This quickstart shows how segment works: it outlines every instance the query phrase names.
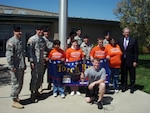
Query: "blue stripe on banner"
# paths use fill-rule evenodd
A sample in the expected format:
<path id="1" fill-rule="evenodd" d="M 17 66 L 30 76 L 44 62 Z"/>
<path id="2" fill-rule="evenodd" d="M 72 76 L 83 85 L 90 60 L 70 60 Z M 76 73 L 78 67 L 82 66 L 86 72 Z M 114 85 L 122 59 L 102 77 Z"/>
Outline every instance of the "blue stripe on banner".
<path id="1" fill-rule="evenodd" d="M 49 77 L 52 79 L 52 83 L 56 86 L 61 86 L 64 84 L 62 82 L 63 76 L 65 72 L 65 71 L 62 70 L 65 68 L 64 63 L 58 60 L 50 60 L 49 63 L 49 69 L 48 67 Z"/>
<path id="2" fill-rule="evenodd" d="M 106 84 L 109 84 L 110 80 L 110 71 L 109 64 L 107 59 L 101 59 L 100 61 L 100 65 L 102 69 L 103 67 L 106 71 L 107 76 L 106 79 Z"/>

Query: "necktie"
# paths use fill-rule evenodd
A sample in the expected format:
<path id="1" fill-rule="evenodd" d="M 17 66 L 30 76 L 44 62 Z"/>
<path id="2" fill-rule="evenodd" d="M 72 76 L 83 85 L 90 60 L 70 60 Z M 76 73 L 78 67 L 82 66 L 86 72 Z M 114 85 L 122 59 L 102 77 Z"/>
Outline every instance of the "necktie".
<path id="1" fill-rule="evenodd" d="M 125 38 L 124 43 L 124 47 L 125 51 L 128 45 L 128 40 L 129 39 Z"/>

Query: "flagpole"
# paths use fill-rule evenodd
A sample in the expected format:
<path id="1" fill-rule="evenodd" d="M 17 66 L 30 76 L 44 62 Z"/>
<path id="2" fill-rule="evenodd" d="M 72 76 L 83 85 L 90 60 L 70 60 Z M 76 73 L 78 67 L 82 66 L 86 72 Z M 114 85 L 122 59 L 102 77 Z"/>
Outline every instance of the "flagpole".
<path id="1" fill-rule="evenodd" d="M 68 0 L 60 0 L 60 5 L 59 20 L 59 39 L 61 42 L 61 48 L 65 50 L 66 49 L 66 45 L 67 31 L 67 23 L 68 9 Z"/>

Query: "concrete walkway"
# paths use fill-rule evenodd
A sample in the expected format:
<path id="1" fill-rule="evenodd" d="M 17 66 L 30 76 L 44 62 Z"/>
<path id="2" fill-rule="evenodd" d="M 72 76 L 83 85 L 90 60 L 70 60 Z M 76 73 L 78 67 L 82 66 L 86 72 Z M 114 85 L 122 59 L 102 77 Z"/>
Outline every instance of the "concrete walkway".
<path id="1" fill-rule="evenodd" d="M 0 113 L 149 113 L 150 111 L 150 95 L 141 91 L 137 90 L 136 90 L 134 94 L 130 94 L 129 90 L 124 93 L 121 92 L 121 91 L 117 94 L 105 94 L 103 104 L 104 102 L 104 109 L 101 110 L 97 109 L 97 105 L 95 104 L 89 104 L 85 103 L 85 95 L 83 92 L 81 96 L 75 95 L 76 96 L 71 96 L 68 94 L 65 99 L 63 99 L 59 96 L 55 98 L 55 97 L 52 96 L 52 92 L 50 90 L 46 90 L 46 89 L 42 92 L 43 98 L 37 103 L 30 103 L 30 96 L 29 85 L 31 76 L 30 73 L 30 68 L 28 63 L 27 65 L 27 69 L 25 72 L 24 83 L 23 88 L 20 95 L 21 102 L 24 104 L 25 108 L 23 109 L 18 109 L 11 107 L 12 101 L 10 97 L 10 90 L 11 86 L 8 77 L 6 83 L 0 84 Z M 4 66 L 7 66 L 6 59 L 4 58 L 0 58 L 0 64 Z M 0 76 L 7 77 L 8 73 L 6 71 L 2 72 L 1 70 L 0 75 Z M 46 77 L 45 75 L 44 81 L 43 88 L 47 88 Z"/>

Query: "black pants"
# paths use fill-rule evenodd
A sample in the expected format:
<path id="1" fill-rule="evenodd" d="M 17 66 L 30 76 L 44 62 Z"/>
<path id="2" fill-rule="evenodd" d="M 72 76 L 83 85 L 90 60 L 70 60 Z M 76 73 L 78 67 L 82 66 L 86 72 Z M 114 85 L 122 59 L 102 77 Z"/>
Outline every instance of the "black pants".
<path id="1" fill-rule="evenodd" d="M 134 86 L 136 77 L 135 76 L 135 67 L 132 66 L 130 67 L 126 65 L 124 64 L 126 63 L 122 63 L 121 70 L 121 82 L 122 86 L 127 86 L 127 81 L 128 83 L 127 79 L 128 81 L 128 73 L 129 75 L 130 79 L 129 77 L 130 81 L 130 85 L 131 87 Z"/>

